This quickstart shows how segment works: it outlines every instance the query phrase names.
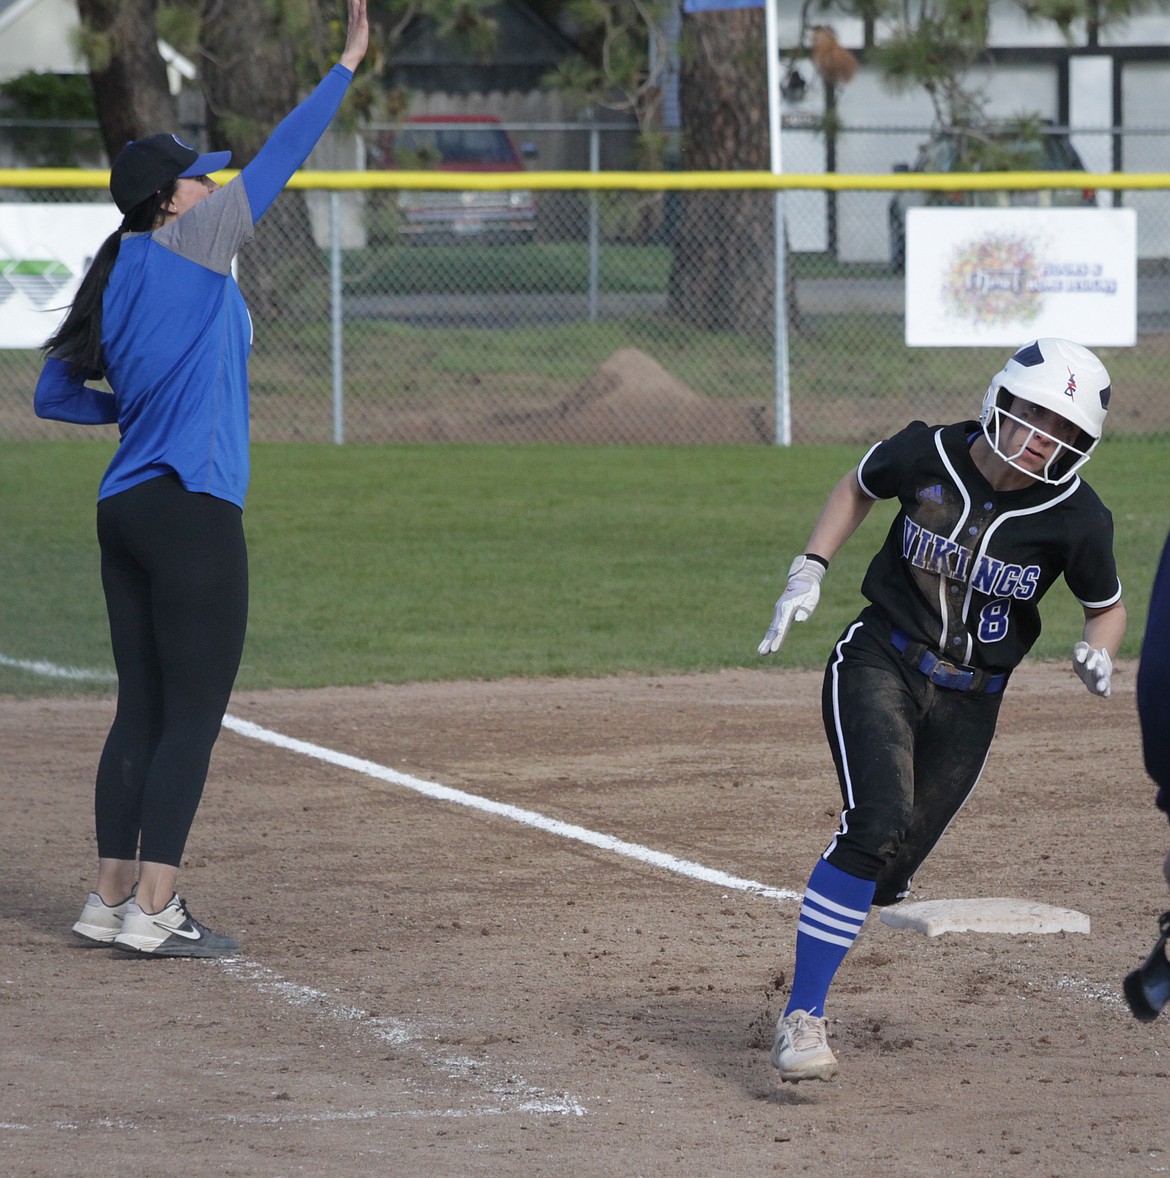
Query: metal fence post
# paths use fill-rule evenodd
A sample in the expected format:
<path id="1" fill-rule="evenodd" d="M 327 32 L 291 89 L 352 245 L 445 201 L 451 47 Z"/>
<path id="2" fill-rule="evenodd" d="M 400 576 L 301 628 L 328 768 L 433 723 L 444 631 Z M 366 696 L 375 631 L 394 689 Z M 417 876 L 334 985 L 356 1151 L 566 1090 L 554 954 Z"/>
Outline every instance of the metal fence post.
<path id="1" fill-rule="evenodd" d="M 343 327 L 344 323 L 342 300 L 341 208 L 339 191 L 334 190 L 329 193 L 330 245 L 330 274 L 333 442 L 339 445 L 344 443 Z"/>
<path id="2" fill-rule="evenodd" d="M 589 322 L 596 322 L 598 317 L 599 263 L 599 203 L 596 189 L 591 189 L 589 199 L 589 269 L 588 318 Z M 595 123 L 590 129 L 589 152 L 590 173 L 597 173 L 600 169 L 599 131 Z"/>

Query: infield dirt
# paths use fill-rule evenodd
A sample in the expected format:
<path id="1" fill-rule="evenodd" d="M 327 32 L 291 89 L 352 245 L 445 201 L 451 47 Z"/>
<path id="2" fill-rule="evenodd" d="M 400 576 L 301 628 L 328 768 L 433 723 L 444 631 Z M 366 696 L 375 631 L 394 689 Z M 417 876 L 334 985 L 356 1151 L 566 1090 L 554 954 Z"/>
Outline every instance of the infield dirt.
<path id="1" fill-rule="evenodd" d="M 1032 664 L 1014 676 L 983 782 L 916 881 L 914 899 L 1017 897 L 1074 908 L 1091 917 L 1090 934 L 924 936 L 870 920 L 834 985 L 828 1012 L 840 1079 L 781 1087 L 766 1058 L 791 971 L 798 902 L 691 877 L 369 775 L 370 765 L 339 766 L 226 731 L 221 737 L 180 883 L 196 917 L 241 939 L 240 957 L 224 962 L 144 960 L 75 944 L 69 932 L 92 880 L 91 784 L 111 700 L 0 701 L 4 822 L 0 826 L 0 1173 L 11 1175 L 600 1175 L 1145 1175 L 1170 1172 L 1170 1015 L 1139 1025 L 1121 1000 L 1121 978 L 1149 952 L 1168 898 L 1160 867 L 1170 836 L 1141 765 L 1131 665 L 1120 666 L 1113 700 L 1092 699 L 1065 666 Z M 766 669 L 680 677 L 486 682 L 236 695 L 230 713 L 290 737 L 796 894 L 834 829 L 840 802 L 819 718 L 819 674 Z"/>

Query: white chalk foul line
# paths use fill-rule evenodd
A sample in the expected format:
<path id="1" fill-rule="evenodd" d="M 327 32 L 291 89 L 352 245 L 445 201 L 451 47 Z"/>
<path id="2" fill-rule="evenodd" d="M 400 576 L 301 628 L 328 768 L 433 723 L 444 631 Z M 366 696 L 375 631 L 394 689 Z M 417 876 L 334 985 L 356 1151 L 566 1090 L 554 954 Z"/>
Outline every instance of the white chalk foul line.
<path id="1" fill-rule="evenodd" d="M 26 660 L 13 658 L 0 653 L 0 665 L 51 678 L 59 678 L 75 681 L 116 682 L 116 675 L 110 672 L 90 670 L 66 666 L 61 666 L 40 660 Z"/>
<path id="2" fill-rule="evenodd" d="M 480 810 L 568 839 L 580 842 L 723 888 L 753 893 L 765 898 L 779 900 L 800 900 L 802 893 L 772 887 L 583 827 L 547 817 L 537 812 L 495 801 L 396 771 L 380 764 L 285 735 L 228 714 L 224 719 L 224 726 L 240 735 L 418 792 L 429 797 Z"/>
<path id="3" fill-rule="evenodd" d="M 487 1091 L 494 1099 L 489 1105 L 480 1104 L 467 1111 L 450 1110 L 425 1114 L 415 1110 L 405 1113 L 364 1112 L 363 1117 L 436 1115 L 444 1117 L 498 1115 L 512 1111 L 536 1113 L 584 1115 L 586 1109 L 568 1093 L 552 1094 L 531 1086 L 515 1075 L 493 1075 L 485 1062 L 438 1048 L 403 1019 L 375 1016 L 364 1010 L 339 1001 L 322 991 L 287 980 L 274 971 L 253 961 L 229 958 L 219 962 L 224 973 L 287 1005 L 306 1010 L 319 1017 L 346 1023 L 399 1051 L 409 1051 L 427 1067 L 453 1081 L 467 1081 Z M 317 1119 L 316 1113 L 299 1119 Z M 295 1119 L 280 1117 L 272 1120 Z"/>
<path id="4" fill-rule="evenodd" d="M 274 1126 L 339 1122 L 363 1122 L 384 1120 L 462 1119 L 503 1115 L 512 1111 L 540 1113 L 574 1112 L 582 1116 L 585 1109 L 556 1107 L 554 1102 L 535 1101 L 512 1109 L 496 1106 L 479 1106 L 468 1110 L 455 1108 L 437 1110 L 368 1108 L 279 1114 L 197 1114 L 185 1109 L 183 1119 L 184 1125 Z M 80 1130 L 141 1131 L 157 1131 L 157 1124 L 120 1118 L 116 1119 L 101 1117 L 83 1121 L 53 1119 L 40 1122 L 0 1122 L 0 1132 L 31 1132 L 47 1130 L 74 1133 Z"/>

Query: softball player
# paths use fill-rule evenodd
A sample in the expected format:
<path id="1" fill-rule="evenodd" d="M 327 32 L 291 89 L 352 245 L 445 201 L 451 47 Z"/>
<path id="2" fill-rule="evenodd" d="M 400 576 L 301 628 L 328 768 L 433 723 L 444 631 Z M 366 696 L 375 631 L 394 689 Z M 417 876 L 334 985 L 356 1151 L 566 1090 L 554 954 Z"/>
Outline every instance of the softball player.
<path id="1" fill-rule="evenodd" d="M 102 577 L 118 683 L 117 711 L 98 764 L 95 796 L 99 875 L 73 931 L 89 942 L 154 956 L 214 957 L 234 952 L 238 943 L 196 921 L 176 891 L 178 869 L 240 661 L 247 618 L 247 558 L 241 516 L 249 475 L 247 362 L 252 323 L 231 269 L 234 256 L 331 122 L 368 45 L 367 0 L 349 0 L 347 40 L 339 61 L 306 99 L 284 119 L 238 177 L 221 189 L 208 175 L 228 165 L 230 152 L 202 155 L 170 135 L 153 135 L 126 145 L 111 168 L 110 190 L 124 220 L 101 246 L 62 325 L 46 344 L 48 354 L 34 394 L 38 416 L 85 424 L 118 422 L 121 441 L 99 487 L 97 515 Z M 105 377 L 112 393 L 92 388 L 85 381 Z"/>
<path id="2" fill-rule="evenodd" d="M 879 499 L 896 499 L 900 506 L 883 546 L 870 563 L 861 588 L 868 604 L 841 636 L 828 659 L 821 708 L 844 802 L 839 829 L 811 874 L 798 921 L 793 988 L 770 1057 L 783 1080 L 831 1079 L 838 1063 L 828 1044 L 824 1006 L 830 984 L 872 906 L 893 904 L 907 895 L 913 876 L 970 794 L 983 770 L 1007 679 L 1040 634 L 1039 600 L 1062 574 L 1085 613 L 1083 636 L 1073 649 L 1072 668 L 1092 693 L 1108 698 L 1113 660 L 1125 632 L 1126 615 L 1112 549 L 1112 516 L 1079 473 L 1100 440 L 1110 395 L 1109 375 L 1094 353 L 1070 341 L 1044 337 L 1019 348 L 990 383 L 979 420 L 931 428 L 918 420 L 872 448 L 832 491 L 802 554 L 795 559 L 759 654 L 779 650 L 791 623 L 812 615 L 829 562 Z"/>
<path id="3" fill-rule="evenodd" d="M 1137 701 L 1145 766 L 1157 787 L 1156 805 L 1170 816 L 1170 650 L 1170 537 L 1167 538 L 1152 589 L 1137 678 Z M 1170 886 L 1170 852 L 1164 860 L 1164 875 Z"/>

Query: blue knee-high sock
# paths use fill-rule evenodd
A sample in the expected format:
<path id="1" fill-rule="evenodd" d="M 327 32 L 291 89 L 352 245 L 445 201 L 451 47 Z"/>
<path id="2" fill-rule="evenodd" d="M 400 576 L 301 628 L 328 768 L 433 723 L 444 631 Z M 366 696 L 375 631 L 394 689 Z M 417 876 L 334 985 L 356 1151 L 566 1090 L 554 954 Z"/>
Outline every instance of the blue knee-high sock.
<path id="1" fill-rule="evenodd" d="M 871 905 L 876 885 L 843 872 L 821 859 L 814 868 L 804 895 L 798 925 L 793 985 L 785 1015 L 799 1009 L 818 1017 L 823 1017 L 825 999 L 836 972 L 859 933 Z"/>

